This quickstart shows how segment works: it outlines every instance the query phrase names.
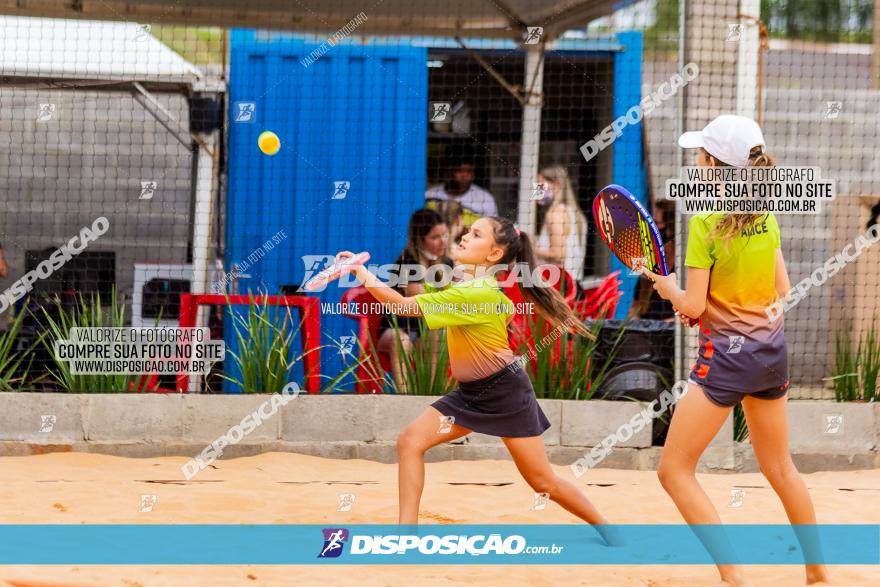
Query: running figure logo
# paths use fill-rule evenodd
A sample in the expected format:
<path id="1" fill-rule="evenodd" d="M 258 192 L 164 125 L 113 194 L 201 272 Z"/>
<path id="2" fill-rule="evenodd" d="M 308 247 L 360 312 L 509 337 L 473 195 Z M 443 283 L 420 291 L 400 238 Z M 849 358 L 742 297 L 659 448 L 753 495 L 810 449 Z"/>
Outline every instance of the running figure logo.
<path id="1" fill-rule="evenodd" d="M 437 433 L 446 433 L 450 432 L 455 421 L 455 416 L 448 416 L 442 415 L 439 417 L 440 421 L 440 426 Z"/>
<path id="2" fill-rule="evenodd" d="M 145 199 L 152 199 L 156 190 L 158 186 L 158 182 L 154 181 L 141 181 L 141 191 L 138 199 L 144 200 Z"/>
<path id="3" fill-rule="evenodd" d="M 839 434 L 843 429 L 843 414 L 824 414 L 824 421 L 823 434 Z"/>
<path id="4" fill-rule="evenodd" d="M 340 341 L 338 354 L 344 356 L 352 354 L 355 344 L 357 340 L 355 336 L 349 335 L 341 336 Z"/>
<path id="5" fill-rule="evenodd" d="M 340 502 L 337 511 L 344 512 L 349 512 L 352 508 L 356 498 L 355 494 L 345 493 L 339 495 Z"/>
<path id="6" fill-rule="evenodd" d="M 39 104 L 39 109 L 37 118 L 37 122 L 47 122 L 52 120 L 53 116 L 56 111 L 56 105 L 52 103 L 46 103 L 44 104 Z"/>
<path id="7" fill-rule="evenodd" d="M 430 122 L 446 122 L 449 116 L 451 109 L 451 102 L 431 102 L 432 112 Z"/>
<path id="8" fill-rule="evenodd" d="M 137 31 L 134 38 L 135 42 L 140 42 L 144 41 L 148 39 L 151 33 L 151 24 L 141 24 L 137 26 Z"/>
<path id="9" fill-rule="evenodd" d="M 153 511 L 153 507 L 157 504 L 157 496 L 150 494 L 142 494 L 140 502 L 139 512 L 144 512 L 148 513 Z"/>
<path id="10" fill-rule="evenodd" d="M 547 504 L 549 500 L 549 493 L 534 493 L 534 501 L 531 509 L 539 511 L 546 509 Z"/>
<path id="11" fill-rule="evenodd" d="M 534 188 L 530 200 L 533 201 L 540 201 L 544 198 L 546 191 L 546 183 L 537 183 L 537 182 L 533 184 Z"/>
<path id="12" fill-rule="evenodd" d="M 736 42 L 740 41 L 743 31 L 743 26 L 740 22 L 736 24 L 728 24 L 728 30 L 727 35 L 725 39 L 726 42 Z"/>
<path id="13" fill-rule="evenodd" d="M 309 280 L 325 268 L 329 263 L 333 262 L 334 258 L 332 255 L 303 255 L 302 258 L 305 270 L 305 275 L 300 285 L 301 290 Z M 323 291 L 321 288 L 316 291 Z"/>
<path id="14" fill-rule="evenodd" d="M 744 489 L 735 488 L 730 490 L 730 499 L 727 507 L 738 508 L 742 506 L 744 501 L 745 491 Z"/>
<path id="15" fill-rule="evenodd" d="M 347 193 L 350 188 L 350 181 L 334 181 L 335 191 L 331 199 L 343 199 L 346 197 Z"/>
<path id="16" fill-rule="evenodd" d="M 534 44 L 538 43 L 540 39 L 543 34 L 543 27 L 539 27 L 527 27 L 527 35 L 524 44 Z"/>
<path id="17" fill-rule="evenodd" d="M 827 119 L 834 119 L 838 118 L 842 110 L 842 101 L 828 101 L 823 111 L 823 116 Z"/>
<path id="18" fill-rule="evenodd" d="M 634 257 L 630 259 L 632 268 L 629 273 L 631 275 L 640 275 L 643 268 L 647 267 L 647 257 Z"/>
<path id="19" fill-rule="evenodd" d="M 57 420 L 56 415 L 41 415 L 41 423 L 39 431 L 42 432 L 47 433 L 52 431 Z"/>
<path id="20" fill-rule="evenodd" d="M 744 342 L 744 336 L 729 336 L 729 347 L 727 353 L 730 354 L 738 354 L 742 349 Z"/>
<path id="21" fill-rule="evenodd" d="M 234 102 L 234 122 L 239 123 L 248 123 L 255 122 L 256 106 L 255 102 Z"/>
<path id="22" fill-rule="evenodd" d="M 326 528 L 322 530 L 324 537 L 323 550 L 319 553 L 318 558 L 337 558 L 342 554 L 344 545 L 349 536 L 349 530 L 342 528 Z"/>

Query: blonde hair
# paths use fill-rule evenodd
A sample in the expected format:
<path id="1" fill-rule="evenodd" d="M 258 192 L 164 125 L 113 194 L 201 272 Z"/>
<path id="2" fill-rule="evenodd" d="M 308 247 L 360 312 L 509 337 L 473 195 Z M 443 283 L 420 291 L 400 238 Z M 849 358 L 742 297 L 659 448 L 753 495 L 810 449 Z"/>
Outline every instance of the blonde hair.
<path id="1" fill-rule="evenodd" d="M 745 229 L 751 226 L 767 214 L 725 214 L 714 227 L 710 233 L 709 239 L 721 241 L 725 246 Z M 770 155 L 764 152 L 762 145 L 751 149 L 748 166 L 753 167 L 770 167 L 775 166 L 775 159 Z M 706 156 L 712 159 L 716 166 L 725 167 L 731 166 L 714 157 L 706 151 Z"/>
<path id="2" fill-rule="evenodd" d="M 447 246 L 446 255 L 451 258 L 455 258 L 455 248 L 464 231 L 464 208 L 460 202 L 453 200 L 443 200 L 436 203 L 436 210 L 442 217 L 449 230 L 449 236 Z M 456 227 L 457 223 L 457 232 L 453 232 Z"/>
<path id="3" fill-rule="evenodd" d="M 462 205 L 460 202 L 453 200 L 442 200 L 437 202 L 436 207 L 437 212 L 442 216 L 447 226 L 451 228 L 459 218 L 463 218 L 464 210 Z"/>
<path id="4" fill-rule="evenodd" d="M 560 185 L 560 193 L 555 197 L 553 202 L 548 210 L 548 214 L 555 206 L 564 206 L 570 208 L 575 212 L 577 228 L 576 234 L 580 245 L 586 237 L 587 231 L 587 221 L 577 201 L 569 176 L 567 169 L 561 165 L 551 165 L 541 169 L 539 174 L 550 182 L 558 182 Z"/>

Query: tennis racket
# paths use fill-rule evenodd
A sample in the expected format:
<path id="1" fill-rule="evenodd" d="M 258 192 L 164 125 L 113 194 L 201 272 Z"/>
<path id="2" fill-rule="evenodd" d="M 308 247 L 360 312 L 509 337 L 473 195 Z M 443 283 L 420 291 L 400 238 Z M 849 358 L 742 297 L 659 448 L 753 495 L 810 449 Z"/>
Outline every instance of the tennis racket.
<path id="1" fill-rule="evenodd" d="M 307 291 L 311 291 L 325 286 L 329 282 L 339 278 L 346 267 L 365 264 L 370 258 L 369 252 L 362 252 L 339 261 L 335 261 L 306 282 L 303 287 Z"/>
<path id="2" fill-rule="evenodd" d="M 602 239 L 621 262 L 632 270 L 637 270 L 643 267 L 659 275 L 669 275 L 662 240 L 656 224 L 643 206 L 627 189 L 615 184 L 611 184 L 600 191 L 594 199 L 592 207 L 593 217 Z"/>

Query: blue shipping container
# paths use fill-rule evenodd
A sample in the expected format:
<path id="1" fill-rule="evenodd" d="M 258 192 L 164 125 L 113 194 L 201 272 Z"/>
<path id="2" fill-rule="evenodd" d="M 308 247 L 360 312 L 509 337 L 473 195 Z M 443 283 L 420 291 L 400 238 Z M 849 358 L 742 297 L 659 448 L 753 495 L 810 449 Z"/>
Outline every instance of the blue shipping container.
<path id="1" fill-rule="evenodd" d="M 232 33 L 229 89 L 228 176 L 225 263 L 227 270 L 249 258 L 274 236 L 278 243 L 249 265 L 238 280 L 238 292 L 280 294 L 283 285 L 300 285 L 305 274 L 304 257 L 333 254 L 341 250 L 369 251 L 375 264 L 392 263 L 405 245 L 408 216 L 424 203 L 427 118 L 427 51 L 424 47 L 336 45 L 312 62 L 302 60 L 321 46 L 301 39 L 282 38 L 250 30 L 236 30 Z M 336 343 L 344 335 L 357 334 L 357 323 L 340 315 L 322 314 L 322 375 L 334 377 L 345 367 Z M 276 156 L 266 156 L 257 147 L 257 136 L 266 129 L 279 135 L 282 147 Z M 319 295 L 322 302 L 339 302 L 344 291 L 332 284 Z M 228 352 L 237 352 L 236 336 L 227 318 L 225 337 Z M 238 377 L 230 356 L 224 368 L 232 378 Z M 237 385 L 226 384 L 224 391 L 241 392 Z M 302 368 L 295 370 L 294 379 L 302 384 Z M 339 197 L 338 183 L 348 190 Z M 350 376 L 346 388 L 354 388 Z"/>

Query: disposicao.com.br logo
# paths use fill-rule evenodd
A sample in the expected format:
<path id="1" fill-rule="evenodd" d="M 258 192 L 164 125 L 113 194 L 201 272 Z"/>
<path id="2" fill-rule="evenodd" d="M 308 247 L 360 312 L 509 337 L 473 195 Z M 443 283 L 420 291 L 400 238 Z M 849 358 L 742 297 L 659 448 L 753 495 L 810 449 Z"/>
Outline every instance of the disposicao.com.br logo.
<path id="1" fill-rule="evenodd" d="M 427 535 L 423 536 L 409 535 L 350 535 L 347 528 L 324 528 L 323 546 L 317 558 L 337 558 L 342 554 L 345 544 L 349 543 L 349 555 L 405 555 L 409 554 L 434 555 L 505 555 L 560 554 L 564 547 L 555 544 L 542 546 L 528 546 L 524 537 L 516 534 L 504 537 L 500 534 L 452 535 Z"/>

